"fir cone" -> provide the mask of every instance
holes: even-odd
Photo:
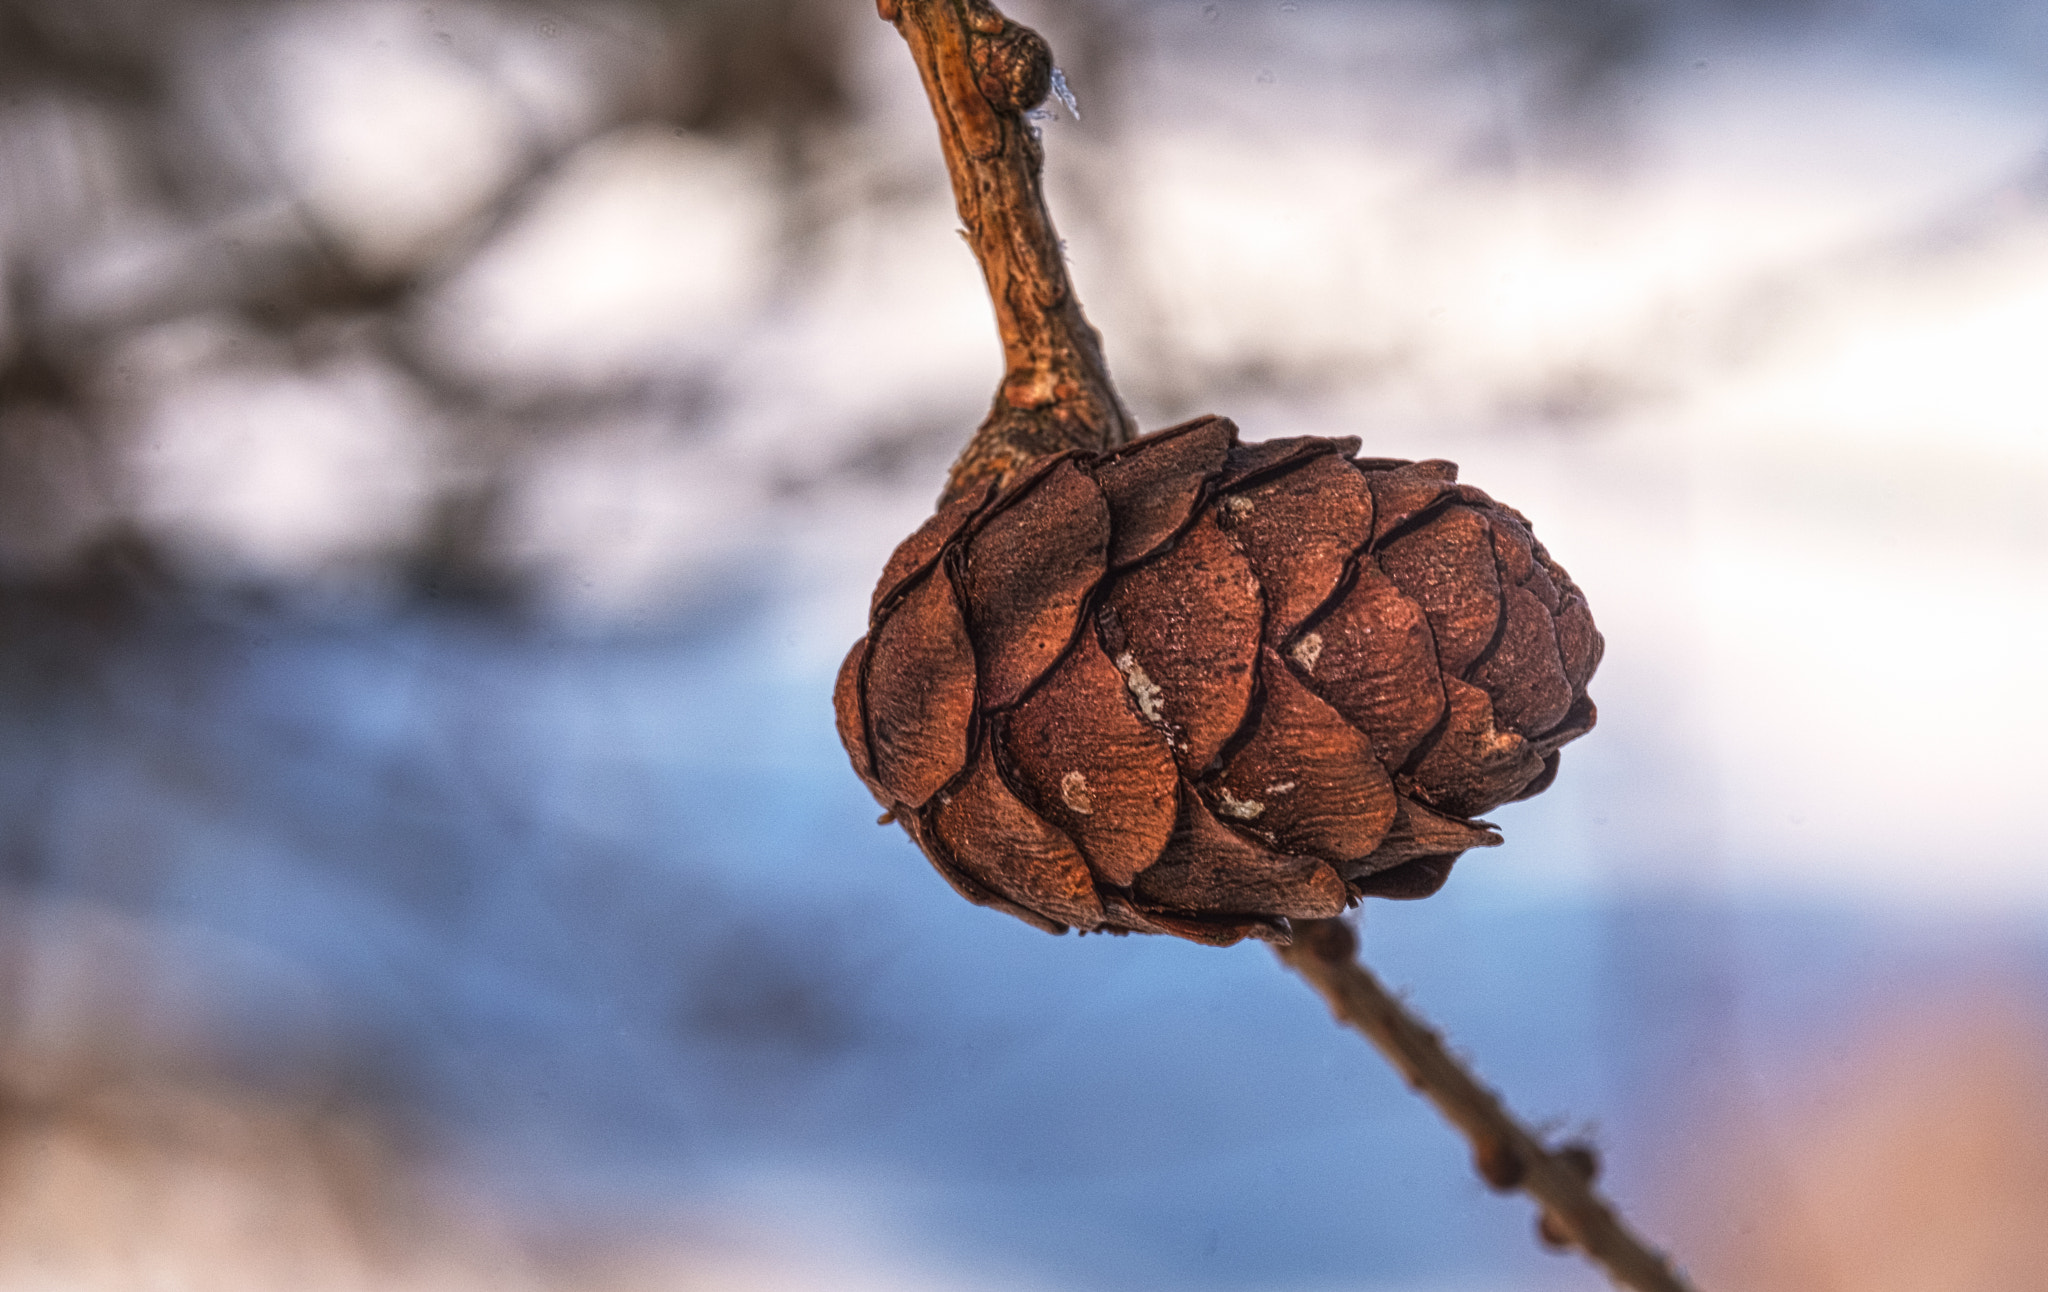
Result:
[[[1456,480],[1453,464],[1354,458],[1359,441],[1307,437],[1241,445],[1230,421],[1209,416],[1102,453],[1066,452],[1039,461],[1007,487],[953,500],[895,551],[873,596],[870,629],[842,666],[835,697],[841,736],[860,776],[961,894],[1051,931],[1162,932],[1213,944],[1287,936],[1287,917],[1331,917],[1362,896],[1421,897],[1437,891],[1462,851],[1502,841],[1480,813],[1548,786],[1564,744],[1592,727],[1596,710],[1584,690],[1603,648],[1583,597],[1514,511]]]

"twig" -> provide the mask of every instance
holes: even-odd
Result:
[[[903,36],[917,62],[937,123],[963,230],[984,272],[1003,344],[1006,371],[988,416],[952,470],[943,502],[976,490],[1047,454],[1075,448],[1099,450],[1126,442],[1136,431],[1111,382],[1096,332],[1081,311],[1041,189],[1042,150],[1036,131],[1023,115],[1043,103],[1050,90],[1053,61],[1047,44],[1036,32],[1010,21],[984,0],[878,0],[878,10]]]
[[[1003,16],[986,0],[877,0],[878,12],[903,35],[919,68],[934,113],[963,229],[985,275],[1005,353],[1005,375],[987,417],[953,468],[942,503],[982,489],[1046,454],[1072,449],[1100,450],[1126,442],[1136,430],[1110,379],[1098,335],[1080,310],[1042,193],[1040,138],[1023,114],[1043,103],[1051,88],[1052,56],[1042,37]],[[1691,1292],[1663,1259],[1632,1234],[1591,1187],[1597,1163],[1590,1149],[1574,1144],[1552,1151],[1508,1116],[1496,1097],[1451,1058],[1434,1032],[1407,1014],[1353,958],[1357,942],[1348,925],[1332,920],[1303,920],[1282,958],[1321,992],[1338,1018],[1363,1032],[1473,1143],[1482,1176],[1497,1189],[1522,1188],[1544,1207],[1541,1230],[1547,1242],[1580,1247],[1622,1286],[1642,1292]]]
[[[1477,1172],[1496,1190],[1522,1189],[1543,1207],[1539,1231],[1551,1245],[1578,1247],[1619,1286],[1641,1292],[1693,1292],[1689,1283],[1628,1227],[1592,1185],[1598,1161],[1587,1146],[1572,1143],[1553,1150],[1513,1118],[1496,1096],[1449,1053],[1437,1033],[1408,1012],[1355,957],[1358,942],[1350,926],[1339,920],[1295,920],[1293,945],[1277,949],[1278,956],[1323,995],[1335,1018],[1364,1034],[1417,1091],[1424,1095],[1472,1144]]]

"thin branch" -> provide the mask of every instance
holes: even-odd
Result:
[[[1293,945],[1276,949],[1281,959],[1321,993],[1336,1018],[1365,1035],[1411,1085],[1472,1143],[1477,1173],[1497,1191],[1521,1189],[1542,1206],[1540,1233],[1552,1245],[1579,1248],[1620,1287],[1643,1292],[1694,1292],[1664,1257],[1635,1234],[1593,1186],[1598,1160],[1585,1145],[1569,1144],[1553,1149],[1514,1119],[1495,1095],[1450,1054],[1438,1034],[1406,1010],[1355,957],[1358,941],[1350,926],[1339,920],[1295,920]]]
[[[1080,309],[1040,186],[1043,157],[1037,132],[1024,117],[1051,92],[1052,54],[1041,36],[1007,19],[986,0],[877,0],[878,12],[902,34],[919,68],[936,120],[964,233],[982,267],[1003,343],[1006,371],[989,414],[951,472],[943,503],[1001,481],[1035,458],[1069,449],[1103,450],[1131,439],[1135,429],[1110,380],[1098,335]],[[1407,1014],[1355,960],[1356,938],[1339,920],[1298,921],[1296,941],[1280,956],[1324,995],[1338,1019],[1362,1031],[1473,1142],[1481,1173],[1496,1189],[1522,1188],[1544,1207],[1541,1231],[1548,1242],[1580,1247],[1621,1286],[1643,1292],[1691,1292],[1663,1258],[1630,1233],[1591,1186],[1597,1163],[1590,1149],[1574,1144],[1552,1151],[1508,1116],[1496,1097],[1451,1058],[1434,1032]]]
[[[904,37],[920,71],[935,116],[963,229],[985,275],[1003,345],[1006,371],[988,416],[952,470],[943,502],[1000,481],[1033,459],[1070,448],[1101,450],[1129,440],[1136,430],[1109,377],[1098,334],[1085,318],[1067,272],[1064,251],[1045,205],[1040,182],[1043,156],[1037,132],[1023,115],[1045,101],[1054,68],[1050,49],[1040,35],[1006,18],[985,0],[878,0],[878,10]]]

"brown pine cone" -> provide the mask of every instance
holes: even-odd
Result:
[[[1167,933],[1220,946],[1250,935],[1284,940],[1286,917],[1331,917],[1364,895],[1412,899],[1436,892],[1463,850],[1502,841],[1476,814],[1544,789],[1556,773],[1559,747],[1592,727],[1596,710],[1584,690],[1603,649],[1583,597],[1514,511],[1456,480],[1452,463],[1353,458],[1359,441],[1306,437],[1240,445],[1230,421],[1208,416],[1105,453],[1066,452],[1040,461],[1006,488],[952,501],[895,551],[873,596],[870,632],[848,653],[835,694],[840,733],[857,771],[960,893],[1044,928]]]

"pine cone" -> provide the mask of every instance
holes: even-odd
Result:
[[[835,693],[840,733],[858,773],[962,895],[1045,928],[1166,933],[1223,946],[1248,935],[1284,941],[1287,917],[1330,917],[1365,895],[1412,899],[1436,892],[1463,850],[1502,841],[1478,813],[1543,790],[1556,773],[1559,747],[1592,727],[1596,710],[1584,690],[1603,649],[1583,597],[1514,511],[1456,480],[1452,463],[1353,458],[1359,441],[1306,437],[1240,445],[1230,421],[1208,416],[1105,453],[1067,452],[1041,460],[1007,487],[953,500],[895,551],[873,596],[870,631],[848,654]]]

